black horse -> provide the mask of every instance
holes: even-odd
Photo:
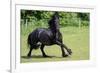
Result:
[[[66,46],[63,44],[62,35],[60,32],[59,27],[59,16],[58,12],[55,12],[52,17],[50,21],[48,22],[49,26],[48,28],[39,28],[35,29],[32,33],[30,33],[28,37],[28,42],[27,40],[29,47],[30,45],[30,50],[27,56],[30,57],[31,55],[32,50],[35,49],[39,48],[40,47],[43,57],[49,57],[45,54],[44,50],[45,45],[46,46],[50,46],[55,44],[60,46],[61,48],[63,58],[64,57],[69,56],[67,55],[71,55],[72,52],[71,49],[70,49]],[[68,54],[65,53],[64,48],[67,50]]]

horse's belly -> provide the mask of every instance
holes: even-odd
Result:
[[[48,37],[45,36],[40,38],[40,42],[45,45],[52,45],[53,44],[51,39]]]
[[[51,40],[43,39],[45,40],[40,40],[41,43],[47,45],[52,45]]]

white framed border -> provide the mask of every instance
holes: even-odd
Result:
[[[54,5],[50,3],[48,3],[48,5],[44,3],[32,3],[34,4],[28,3],[22,3],[22,4],[18,2],[12,2],[11,5],[12,6],[11,9],[11,73],[25,71],[31,71],[40,70],[55,69],[60,69],[73,68],[71,67],[75,68],[78,67],[76,68],[83,67],[92,67],[96,65],[95,62],[96,58],[95,55],[96,57],[95,53],[96,55],[95,40],[95,28],[96,30],[95,25],[95,8],[94,6],[78,5],[62,4],[58,3],[58,5],[56,2],[56,5]],[[73,61],[69,61],[65,62],[66,61],[56,62],[50,62],[34,63],[30,63],[24,64],[20,63],[20,24],[19,26],[20,22],[20,9],[36,10],[40,10],[53,11],[59,11],[74,12],[89,12],[90,14],[90,60]]]

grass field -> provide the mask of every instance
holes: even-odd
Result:
[[[21,63],[37,62],[41,62],[54,61],[65,61],[80,60],[88,60],[89,58],[89,27],[80,27],[82,28],[74,27],[64,27],[60,29],[62,33],[63,37],[64,44],[70,48],[71,48],[73,53],[72,54],[72,55],[68,57],[64,57],[64,58],[60,55],[62,54],[61,51],[60,47],[56,45],[51,46],[47,46],[45,47],[45,51],[47,55],[52,56],[50,59],[50,57],[48,58],[44,58],[43,59],[42,54],[40,50],[41,49],[33,50],[32,52],[32,56],[31,58],[27,58],[27,54],[29,51],[28,47],[27,46],[27,36],[29,35],[21,35],[21,49],[20,47],[21,51]]]

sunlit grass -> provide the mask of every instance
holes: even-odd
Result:
[[[42,54],[40,50],[41,49],[33,50],[32,53],[32,57],[33,55],[37,57],[28,58],[24,57],[28,55],[27,54],[29,50],[29,48],[27,46],[27,37],[29,33],[30,32],[34,29],[27,30],[27,29],[22,32],[24,32],[24,36],[21,32],[21,49],[20,47],[21,51],[21,63],[32,62],[39,62],[54,61],[66,61],[81,60],[88,60],[89,58],[89,27],[80,27],[82,28],[74,27],[64,27],[60,29],[62,33],[63,37],[63,41],[65,45],[69,47],[71,49],[72,49],[73,54],[69,57],[64,57],[64,58],[60,55],[62,54],[61,51],[60,47],[56,45],[50,46],[46,46],[45,49],[46,54],[50,56],[55,56],[51,58],[44,58],[43,59]]]

